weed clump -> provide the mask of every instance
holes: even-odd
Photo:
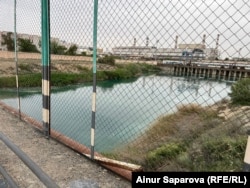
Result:
[[[245,78],[238,81],[231,86],[231,93],[229,94],[230,98],[231,96],[232,104],[243,105],[250,105],[250,78]]]

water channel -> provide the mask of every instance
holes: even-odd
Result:
[[[205,106],[212,104],[224,98],[229,98],[228,94],[231,90],[231,83],[221,81],[205,80],[201,78],[191,78],[179,77],[150,75],[152,76],[143,76],[137,79],[124,81],[107,81],[99,82],[97,87],[96,104],[96,124],[95,147],[96,151],[101,152],[106,152],[125,144],[134,139],[145,131],[156,119],[162,115],[172,113],[176,111],[178,105],[196,103]],[[58,88],[52,88],[51,101],[51,127],[57,131],[89,147],[90,147],[90,137],[92,104],[92,85],[86,84],[81,84]],[[21,111],[31,117],[42,122],[42,98],[41,91],[35,88],[21,89]],[[17,109],[17,100],[15,94],[16,90],[0,90],[0,99],[5,103]]]

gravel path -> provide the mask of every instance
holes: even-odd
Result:
[[[62,188],[82,188],[85,183],[90,181],[93,182],[92,186],[87,187],[112,188],[131,188],[131,183],[125,179],[104,168],[84,157],[58,142],[52,139],[46,139],[41,132],[25,122],[21,121],[15,116],[6,111],[0,106],[0,132],[4,134],[8,138],[31,158],[51,179],[55,181],[58,186]],[[40,188],[45,187],[43,184],[34,174],[11,150],[0,140],[0,164],[12,177],[16,183],[21,188]]]

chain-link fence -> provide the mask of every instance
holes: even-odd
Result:
[[[249,126],[249,81],[242,82],[250,75],[249,58],[250,38],[249,34],[250,26],[249,18],[250,2],[241,0],[235,1],[200,1],[192,0],[180,1],[146,0],[134,1],[130,0],[72,1],[60,1],[50,0],[51,101],[51,126],[52,130],[73,140],[89,149],[94,142],[94,151],[109,158],[140,165],[146,170],[159,171],[240,171],[243,165]],[[42,122],[42,103],[41,24],[41,2],[28,0],[17,1],[15,10],[13,1],[0,0],[0,22],[1,40],[0,47],[1,101],[18,109],[14,76],[18,72],[19,78],[20,112]],[[94,95],[97,101],[93,100],[93,72],[94,68],[93,57],[97,51],[96,88]],[[98,16],[97,29],[97,49],[94,45],[94,16]],[[98,3],[98,15],[94,14],[94,3]],[[13,44],[13,40],[17,41],[17,55]],[[19,69],[15,70],[15,58]],[[14,30],[15,25],[17,36],[15,40]],[[13,22],[16,12],[16,24]],[[96,106],[94,115],[92,106]]]

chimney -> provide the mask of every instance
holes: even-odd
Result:
[[[205,48],[206,39],[206,35],[204,33],[203,37],[202,44],[204,47]]]
[[[135,48],[136,44],[136,38],[134,38],[134,43],[133,45]]]
[[[178,36],[177,34],[175,41],[175,49],[177,49],[178,45]]]
[[[218,50],[219,42],[219,40],[220,34],[217,35],[216,46],[216,50]]]
[[[147,37],[146,40],[146,45],[148,48],[149,42],[149,37]]]

